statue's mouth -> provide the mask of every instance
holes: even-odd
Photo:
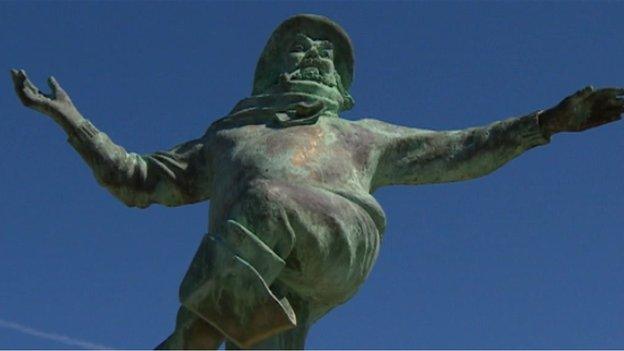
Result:
[[[308,58],[302,60],[299,65],[300,68],[303,69],[312,67],[316,68],[320,70],[327,71],[327,63],[323,62],[323,60],[316,58]]]
[[[321,75],[320,68],[312,66],[308,66],[310,67],[305,67],[300,70],[302,76],[307,77],[320,77]]]
[[[289,81],[309,81],[319,83],[329,87],[333,87],[336,86],[335,80],[331,78],[334,78],[329,74],[325,74],[319,67],[313,66],[305,66],[307,67],[302,67],[293,72],[289,74],[285,77]]]

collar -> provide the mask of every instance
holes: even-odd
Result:
[[[216,121],[211,125],[210,129],[216,128],[220,129],[229,128],[252,124],[266,124],[272,127],[282,128],[291,126],[313,124],[322,116],[329,117],[338,118],[339,104],[335,101],[321,96],[305,93],[279,93],[275,94],[261,94],[252,96],[239,101],[228,115]]]

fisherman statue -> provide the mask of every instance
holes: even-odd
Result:
[[[353,47],[344,29],[325,17],[304,14],[286,19],[272,34],[258,62],[251,96],[238,102],[228,115],[214,122],[201,137],[160,152],[140,155],[126,151],[82,116],[55,78],[49,77],[50,94],[40,92],[22,70],[12,70],[15,89],[23,104],[52,118],[68,133],[68,140],[93,171],[98,182],[128,206],[143,208],[155,203],[171,207],[210,200],[209,227],[180,286],[180,306],[174,332],[157,347],[164,349],[217,349],[225,340],[227,348],[302,349],[310,326],[330,310],[350,299],[365,281],[377,256],[386,221],[385,213],[371,194],[380,187],[397,184],[421,184],[461,181],[487,175],[530,148],[546,144],[555,132],[577,132],[617,120],[624,111],[623,88],[584,88],[553,107],[480,127],[451,131],[433,131],[397,126],[373,119],[352,121],[339,118],[340,113],[353,107],[354,101],[348,92],[353,78]]]

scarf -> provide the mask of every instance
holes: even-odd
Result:
[[[216,128],[221,129],[229,128],[252,124],[265,124],[268,126],[276,128],[282,128],[299,125],[305,125],[314,124],[322,116],[338,118],[339,105],[336,101],[320,96],[304,93],[282,93],[280,94],[265,94],[255,95],[239,101],[228,115],[216,121],[211,125],[210,129]]]

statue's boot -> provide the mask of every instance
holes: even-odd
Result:
[[[258,343],[251,346],[250,349],[259,350],[303,350],[305,347],[306,336],[309,329],[309,325],[302,325],[288,330],[263,340]],[[226,341],[226,350],[241,350],[238,346],[232,342]]]
[[[207,234],[203,240],[180,287],[180,300],[183,306],[208,323],[229,340],[242,348],[247,348],[283,331],[294,328],[297,324],[295,314],[287,299],[277,297],[269,288],[284,267],[285,262],[254,234],[235,221],[228,221],[219,236]]]
[[[176,329],[166,340],[156,347],[157,350],[200,350],[217,349],[224,340],[223,334],[201,318],[183,306],[179,309],[176,321]]]
[[[284,286],[279,283],[272,285],[272,289],[276,290],[280,293],[287,296],[297,317],[297,326],[291,329],[286,330],[262,340],[257,343],[250,346],[249,349],[258,350],[304,350],[305,346],[307,334],[311,326],[311,322],[309,319],[312,306],[308,303],[310,301],[302,300],[295,292]],[[235,343],[226,340],[225,345],[226,350],[239,350],[240,348]]]

